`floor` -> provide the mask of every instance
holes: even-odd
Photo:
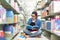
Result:
[[[23,39],[19,37],[20,36],[20,33],[13,40],[50,40],[43,36],[43,34],[41,35],[41,38],[25,38],[25,39]],[[21,32],[21,31],[20,31]]]
[[[50,40],[48,39],[47,38],[43,36],[40,38],[30,38],[22,39],[17,36],[17,37],[12,40]]]

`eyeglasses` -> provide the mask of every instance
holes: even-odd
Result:
[[[36,16],[31,16],[34,17]]]

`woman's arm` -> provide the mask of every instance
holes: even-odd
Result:
[[[31,18],[27,21],[28,26],[29,24],[30,26],[31,20],[32,22]]]
[[[36,24],[37,29],[40,29],[41,25],[41,22],[38,18]]]

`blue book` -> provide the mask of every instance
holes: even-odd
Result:
[[[31,25],[27,25],[27,29],[30,29],[30,31],[33,27]]]
[[[51,30],[51,21],[46,21],[46,30]]]
[[[13,11],[9,10],[6,10],[6,17],[8,17],[13,18],[14,14]]]
[[[60,19],[55,19],[55,30],[60,30]]]
[[[24,36],[18,36],[21,38],[27,38]]]
[[[5,38],[1,37],[0,36],[0,40],[7,40]]]
[[[11,32],[12,35],[13,33],[13,29],[12,25],[4,25],[3,27],[3,31],[5,32],[9,31],[7,32]]]
[[[31,29],[30,30],[33,28],[39,29],[39,27],[37,25],[33,26],[29,25],[28,24],[27,29]]]
[[[39,29],[39,26],[35,25],[35,26],[32,27],[38,29]]]

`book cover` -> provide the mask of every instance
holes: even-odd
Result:
[[[46,21],[46,30],[51,30],[51,21]]]

